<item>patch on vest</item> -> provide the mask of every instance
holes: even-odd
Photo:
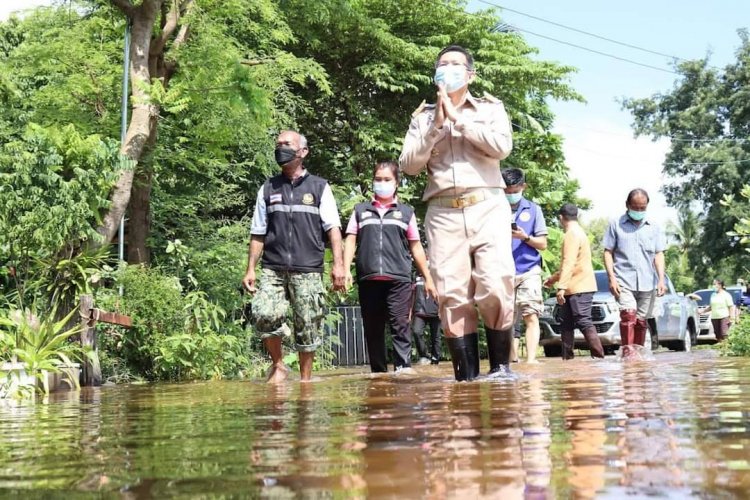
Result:
[[[362,213],[360,218],[363,219],[369,218],[370,217],[374,215],[370,212],[366,211]]]
[[[302,203],[306,205],[312,205],[314,202],[314,198],[312,194],[311,193],[307,193],[303,195],[302,199]]]
[[[402,219],[403,217],[403,216],[402,212],[397,210],[393,212],[393,217],[396,219]]]
[[[530,221],[531,217],[531,215],[528,211],[524,211],[520,214],[519,215],[519,220],[523,222],[527,222]]]
[[[282,201],[282,194],[280,193],[270,194],[270,203],[272,204],[281,203]]]

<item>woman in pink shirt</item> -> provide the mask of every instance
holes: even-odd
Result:
[[[412,258],[418,270],[425,278],[425,293],[437,300],[437,293],[428,269],[424,251],[420,241],[416,218],[412,207],[398,202],[396,194],[399,178],[398,165],[390,160],[376,164],[373,175],[373,200],[355,206],[346,231],[344,258],[347,286],[352,285],[351,264],[356,254],[356,274],[365,335],[372,372],[388,372],[385,339],[385,327],[387,321],[391,330],[394,355],[394,364],[396,371],[411,370],[411,335],[409,323],[412,300]]]

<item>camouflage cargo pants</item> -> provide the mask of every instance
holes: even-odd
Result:
[[[325,293],[321,273],[300,273],[262,269],[256,294],[252,301],[253,313],[253,326],[263,339],[274,336],[287,337],[292,333],[287,323],[287,313],[291,304],[292,311],[294,338],[297,352],[314,352],[321,343],[320,334],[324,316]]]

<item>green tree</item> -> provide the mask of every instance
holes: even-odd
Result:
[[[173,196],[172,203],[165,200],[163,217],[171,217],[184,223],[186,215],[246,207],[245,189],[273,167],[267,152],[271,144],[270,128],[293,124],[291,112],[305,105],[289,91],[291,86],[315,85],[320,93],[327,92],[325,73],[310,59],[298,58],[279,48],[294,38],[271,0],[193,1],[146,0],[135,4],[127,0],[108,2],[76,0],[52,9],[39,9],[21,21],[12,19],[0,27],[0,98],[6,106],[0,114],[0,134],[18,136],[18,124],[39,123],[45,126],[72,124],[82,133],[118,138],[122,65],[122,38],[126,22],[131,22],[130,111],[127,136],[120,150],[136,167],[121,170],[97,229],[103,238],[93,243],[100,245],[111,241],[123,213],[129,205],[128,246],[130,262],[149,261],[148,239],[154,214],[150,206],[156,182]]]
[[[694,266],[700,259],[699,247],[700,243],[702,221],[698,215],[686,205],[681,205],[678,214],[677,222],[668,224],[666,230],[667,236],[676,242],[669,247],[666,257],[667,270],[675,286],[681,291],[691,291],[695,289],[697,284],[694,271]]]
[[[553,117],[546,103],[548,98],[578,99],[567,83],[572,68],[532,58],[536,51],[519,35],[495,30],[501,20],[496,11],[466,12],[464,1],[444,0],[431,2],[403,0],[372,0],[357,2],[342,0],[322,0],[312,4],[304,0],[286,0],[278,4],[298,37],[289,47],[299,57],[312,57],[324,67],[329,76],[332,92],[326,96],[304,88],[301,95],[313,105],[297,121],[312,143],[311,168],[342,187],[350,208],[360,195],[368,195],[372,165],[379,159],[398,157],[412,111],[424,100],[435,100],[435,89],[432,79],[436,54],[446,45],[456,43],[471,49],[476,57],[477,78],[471,89],[476,96],[487,92],[503,100],[514,122],[515,150],[505,165],[525,169],[530,185],[530,194],[551,215],[563,201],[574,201],[578,184],[568,178],[559,136],[549,133]],[[409,179],[400,196],[413,200],[421,194],[425,179],[423,175],[414,182]]]
[[[73,257],[82,242],[97,240],[98,236],[94,230],[98,214],[108,206],[107,195],[121,169],[117,142],[94,135],[81,136],[72,125],[60,128],[44,128],[33,124],[28,126],[18,138],[7,142],[0,147],[0,247],[4,256],[16,270],[17,300],[22,304],[25,299],[47,293],[54,297],[53,288],[55,277],[26,296],[26,287],[37,279],[36,273],[46,273],[61,261]]]
[[[595,269],[604,269],[603,255],[604,255],[603,239],[605,232],[609,225],[609,219],[601,217],[592,220],[587,223],[582,225],[589,237],[592,259],[592,263]]]
[[[697,202],[701,204],[706,221],[696,246],[696,257],[690,259],[698,275],[704,275],[711,269],[719,269],[730,276],[741,272],[743,249],[739,237],[729,234],[741,215],[746,213],[750,206],[739,197],[742,187],[750,182],[750,143],[747,139],[750,129],[750,41],[747,31],[739,31],[741,44],[736,54],[736,60],[722,69],[712,67],[707,59],[680,63],[675,67],[681,76],[670,91],[647,98],[626,100],[623,105],[634,115],[634,128],[637,134],[671,138],[671,144],[663,170],[673,181],[664,188],[668,203],[675,206]],[[728,194],[733,203],[727,205],[721,203]]]

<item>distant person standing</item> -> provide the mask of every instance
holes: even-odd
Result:
[[[524,191],[527,187],[523,171],[514,167],[502,170],[502,175],[506,185],[505,194],[512,209],[512,250],[515,266],[515,306],[516,316],[522,318],[525,324],[527,363],[535,363],[540,334],[539,317],[543,311],[542,280],[542,257],[540,252],[546,249],[548,232],[541,207],[523,196]],[[519,334],[515,336],[512,359],[518,359]]]
[[[284,382],[290,370],[283,364],[282,339],[293,333],[299,360],[301,381],[305,382],[311,380],[315,352],[319,346],[324,314],[324,288],[322,279],[326,235],[330,241],[334,260],[331,275],[334,289],[344,290],[344,277],[340,224],[336,203],[327,181],[308,172],[303,163],[309,152],[306,137],[294,131],[283,131],[276,140],[275,158],[282,172],[267,180],[258,192],[252,221],[247,270],[242,282],[243,287],[253,295],[253,323],[272,359],[272,365],[267,380],[270,384]],[[260,260],[262,270],[259,284],[256,291],[256,266]],[[287,324],[287,313],[291,305],[293,330]]]
[[[711,321],[717,341],[721,342],[726,339],[732,320],[735,316],[735,307],[734,300],[731,294],[725,288],[724,280],[715,279],[713,283],[714,292],[711,294],[709,305],[705,310],[711,312]]]
[[[562,356],[565,360],[574,358],[574,328],[578,328],[588,343],[592,357],[604,358],[604,351],[596,329],[593,324],[591,310],[594,293],[597,289],[596,281],[591,259],[590,243],[587,235],[578,222],[578,208],[573,204],[563,204],[558,213],[560,223],[565,232],[562,247],[562,256],[560,269],[544,282],[547,287],[557,284],[556,296],[561,315],[561,338],[563,346]]]
[[[442,331],[438,309],[438,303],[434,299],[425,293],[424,280],[420,275],[416,279],[414,290],[414,305],[412,315],[412,331],[414,340],[420,359],[420,363],[424,359],[429,359],[429,363],[433,365],[437,365],[441,359],[442,351]],[[429,350],[429,354],[423,337],[426,328],[429,328],[430,337]]]
[[[623,357],[632,354],[631,346],[636,345],[643,346],[648,328],[647,319],[651,316],[657,296],[662,296],[666,292],[664,251],[665,247],[665,237],[661,228],[647,217],[649,197],[644,189],[633,189],[628,195],[626,201],[626,213],[610,223],[603,238],[604,256],[604,263],[608,275],[610,291],[618,302],[620,309],[620,332]]]
[[[408,205],[400,203],[395,196],[400,175],[396,162],[384,161],[376,164],[373,173],[373,200],[355,206],[346,230],[344,265],[347,287],[353,282],[350,268],[356,254],[356,269],[359,298],[369,359],[372,372],[387,372],[388,368],[386,355],[385,328],[388,322],[392,338],[395,371],[403,371],[411,368],[411,339],[409,319],[412,302],[412,257],[418,270],[424,277],[424,293],[436,299],[437,293],[429,272],[424,251],[421,244],[414,210]]]

